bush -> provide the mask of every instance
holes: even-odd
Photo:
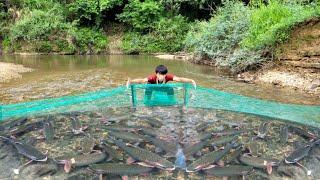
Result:
[[[9,15],[9,14],[6,10],[4,2],[0,2],[0,38],[4,37],[8,32],[7,28],[6,27],[8,23]]]
[[[117,7],[122,6],[124,2],[123,0],[76,0],[72,1],[68,6],[68,18],[80,26],[92,27],[93,26],[97,27],[101,27],[104,16],[105,11],[108,11],[116,8]]]
[[[189,32],[186,39],[186,47],[194,52],[202,58],[208,58],[216,63],[216,65],[227,66],[236,72],[242,71],[248,68],[258,66],[265,61],[267,57],[262,57],[263,52],[273,52],[277,44],[285,42],[289,37],[292,30],[296,24],[303,22],[313,17],[319,16],[319,4],[311,3],[307,3],[307,1],[290,1],[286,2],[278,0],[272,0],[267,3],[261,0],[255,0],[251,2],[251,7],[244,6],[242,3],[237,2],[233,4],[229,1],[224,2],[224,7],[220,8],[215,16],[208,22],[198,22]]]
[[[124,1],[123,3],[123,0],[100,0],[100,11],[109,10],[117,6],[119,6],[123,5]]]
[[[151,32],[147,34],[143,34],[136,32],[126,33],[123,39],[122,48],[125,53],[131,54],[135,54],[140,52],[144,53],[165,52],[174,52],[182,50],[184,46],[183,44],[186,33],[188,32],[189,26],[188,22],[181,16],[177,16],[172,18],[161,18],[159,22],[153,27]]]
[[[38,52],[49,53],[51,52],[53,48],[50,42],[46,41],[39,41],[41,42],[36,42],[35,45],[35,51]]]
[[[23,0],[22,3],[25,9],[26,8],[31,10],[34,9],[39,9],[43,10],[52,8],[58,3],[56,3],[52,0]],[[61,6],[60,8],[62,8]]]
[[[295,25],[317,15],[316,7],[308,5],[304,5],[301,3],[293,3],[295,2],[288,3],[284,3],[277,0],[273,0],[267,5],[261,5],[260,7],[253,10],[250,20],[251,24],[248,36],[244,39],[242,43],[242,47],[248,48],[253,50],[257,50],[267,48],[273,48],[276,44],[285,42],[289,37],[291,31]]]
[[[9,28],[10,30],[7,39],[6,47],[6,51],[9,52],[19,50],[25,50],[22,46],[26,46],[28,51],[33,49],[37,52],[43,52],[48,53],[52,51],[56,51],[55,46],[59,46],[54,42],[63,41],[68,43],[66,39],[68,33],[73,27],[71,24],[66,22],[65,15],[63,14],[63,10],[60,4],[56,3],[51,9],[43,10],[38,10],[35,5],[34,9],[29,8],[30,12],[28,9],[24,11],[20,19],[13,24]],[[67,48],[68,52],[72,52],[72,48]],[[64,47],[69,47],[73,44],[69,44]],[[43,2],[43,7],[46,4]]]
[[[56,51],[61,52],[63,52],[69,54],[74,54],[76,49],[75,50],[75,45],[71,43],[69,44],[67,40],[63,39],[59,39],[55,41],[54,44],[57,48]]]
[[[99,53],[105,51],[106,48],[108,43],[106,36],[103,34],[101,30],[96,30],[88,28],[75,28],[71,33],[72,36],[74,37],[75,41],[74,43],[77,49],[78,53],[83,54]]]
[[[70,24],[65,22],[65,19],[60,10],[59,11],[60,6],[54,6],[56,7],[48,11],[38,10],[33,10],[24,14],[24,16],[11,27],[10,32],[11,30],[10,37],[13,41],[20,40],[28,41],[41,40],[48,40],[49,37],[56,34],[65,34],[66,32],[71,26]]]
[[[143,1],[145,2],[140,2],[140,0],[132,0],[125,6],[122,13],[118,15],[118,19],[128,24],[138,31],[145,32],[151,29],[155,24],[155,22],[158,22],[162,16],[163,10],[164,10],[161,4],[156,1],[149,0]]]
[[[122,39],[122,42],[121,47],[122,51],[126,54],[138,54],[141,50],[140,43],[141,45],[141,35],[139,33],[135,32],[129,32],[125,33]]]
[[[90,26],[94,25],[99,26],[101,21],[101,16],[100,12],[99,1],[95,0],[76,0],[68,6],[69,14],[68,16],[78,24],[78,25],[83,26]]]
[[[217,14],[207,22],[199,22],[194,25],[191,29],[186,38],[185,44],[188,49],[193,51],[202,58],[206,57],[210,59],[215,61],[217,65],[233,67],[236,63],[230,60],[230,54],[234,53],[235,49],[239,48],[239,43],[248,35],[247,32],[250,25],[250,16],[251,12],[249,8],[240,2],[234,2],[227,1],[222,8],[218,9]]]
[[[234,72],[240,72],[245,70],[254,69],[261,66],[267,59],[261,57],[261,52],[257,51],[253,51],[246,49],[236,49],[233,53],[228,55],[227,58],[228,60],[226,61],[231,68],[231,71]]]
[[[153,32],[151,33],[154,38],[153,41],[158,44],[162,52],[174,52],[182,50],[184,45],[183,43],[190,26],[189,24],[183,16],[179,15],[180,16],[175,16],[171,18],[161,18],[159,22],[155,25]]]
[[[4,52],[11,52],[12,50],[11,45],[12,47],[12,44],[9,38],[4,38],[2,42],[2,44]]]

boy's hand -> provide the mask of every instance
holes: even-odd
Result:
[[[197,87],[196,82],[193,80],[192,79],[192,83],[194,87],[195,90]]]
[[[131,81],[129,77],[126,83],[126,88],[128,89],[130,85],[130,81]]]

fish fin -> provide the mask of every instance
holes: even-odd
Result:
[[[195,172],[202,170],[204,166],[200,165],[194,168]]]
[[[154,168],[155,166],[149,164],[144,162],[137,162],[136,164],[146,167]]]
[[[194,170],[190,170],[187,168],[186,167],[186,172],[189,173],[197,172]]]
[[[210,165],[204,168],[202,168],[202,170],[206,170],[216,167],[216,165]]]
[[[65,161],[64,170],[67,174],[68,173],[71,171],[72,165],[70,161]]]
[[[272,165],[271,164],[267,164],[267,172],[269,175],[272,174]]]
[[[126,160],[126,164],[131,164],[135,162],[136,160],[131,157],[130,157]]]

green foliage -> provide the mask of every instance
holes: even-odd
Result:
[[[188,31],[190,26],[186,19],[181,16],[176,16],[172,18],[161,18],[161,20],[157,23],[153,29],[152,34],[151,32],[153,39],[151,40],[158,44],[158,45],[162,52],[174,52],[182,50],[183,46],[183,42]]]
[[[2,0],[0,3],[5,4],[6,8],[19,8],[23,7],[24,0]]]
[[[36,52],[49,53],[51,52],[53,48],[50,42],[48,41],[38,41],[36,42],[34,47]]]
[[[101,21],[101,18],[99,1],[95,0],[75,0],[74,2],[70,4],[68,9],[69,11],[69,17],[72,19],[81,26],[86,26],[95,25],[99,26]]]
[[[33,9],[39,9],[43,10],[45,9],[49,9],[55,6],[58,3],[56,3],[52,0],[24,0],[23,2],[23,6],[28,9],[32,10]]]
[[[183,46],[183,42],[186,34],[189,28],[189,24],[186,19],[181,16],[176,16],[172,18],[161,18],[159,22],[157,22],[150,33],[144,35],[138,32],[134,33],[127,33],[124,37],[122,47],[125,53],[132,54],[141,52],[145,53],[162,52],[174,52],[182,50]]]
[[[219,9],[216,15],[208,22],[199,22],[195,24],[188,34],[185,41],[186,47],[195,51],[195,53],[201,57],[207,57],[216,61],[217,65],[228,66],[232,68],[237,63],[230,61],[230,54],[233,54],[234,50],[239,47],[239,43],[247,36],[247,31],[249,27],[250,23],[250,9],[242,3],[240,2],[233,3],[228,1],[224,5],[223,7]]]
[[[218,65],[227,66],[236,72],[242,71],[252,67],[258,66],[267,59],[261,56],[265,50],[271,51],[279,43],[285,42],[289,37],[294,26],[313,17],[319,17],[319,4],[307,2],[303,0],[284,1],[278,0],[269,0],[268,2],[260,0],[251,1],[250,7],[243,6],[242,3],[237,2],[232,5],[232,1],[226,1],[223,7],[219,9],[216,15],[208,22],[198,22],[189,32],[186,39],[186,47],[193,51],[201,57],[210,59]]]
[[[103,11],[107,11],[119,6],[123,5],[124,1],[122,0],[76,0],[74,1],[68,5],[68,17],[73,21],[79,25],[82,26],[86,26],[88,27],[93,26],[100,27],[102,26],[101,22],[102,22],[104,16]]]
[[[3,2],[0,2],[0,38],[4,36],[5,36],[6,33],[8,33],[5,28],[7,24],[9,14],[6,10],[5,5]]]
[[[142,48],[141,46],[143,43],[143,38],[141,34],[137,32],[129,32],[125,34],[122,40],[122,45],[121,47],[124,52],[124,53],[129,54],[139,54],[137,53],[142,52]]]
[[[170,0],[160,0],[161,4],[163,4],[166,8],[167,10],[178,13],[181,13],[181,7],[183,6],[190,7],[194,7],[199,10],[209,10],[209,11],[213,10],[214,7],[217,6],[221,5],[221,0],[174,0],[176,1]]]
[[[10,46],[11,48],[11,43],[9,38],[4,38],[2,42],[3,50],[6,52],[10,52],[11,50]]]
[[[55,6],[54,8],[48,11],[38,10],[33,10],[27,13],[18,21],[11,27],[10,39],[15,40],[23,40],[28,41],[43,40],[47,40],[50,36],[58,34],[64,34],[69,27],[70,29],[70,24],[66,23],[65,19],[60,10],[60,6]]]
[[[119,6],[123,5],[124,1],[123,3],[123,0],[100,0],[100,11],[109,10],[117,6]]]
[[[159,21],[162,16],[163,10],[164,10],[161,4],[156,1],[149,0],[143,1],[145,2],[140,2],[140,0],[131,0],[124,8],[122,13],[118,15],[119,20],[128,24],[134,28],[135,30],[142,31],[146,31],[151,29],[155,24],[155,23]]]
[[[75,45],[71,43],[70,45],[66,39],[57,39],[57,40],[52,43],[55,44],[56,48],[56,51],[59,52],[63,52],[69,54],[74,54],[76,50],[76,49]]]
[[[19,50],[13,46],[17,42],[24,42],[29,45],[33,47],[36,52],[46,52],[59,51],[63,52],[72,53],[76,51],[82,54],[85,53],[98,53],[105,50],[107,44],[107,40],[104,34],[99,30],[95,30],[88,28],[78,28],[71,24],[66,22],[65,16],[57,3],[53,8],[47,11],[37,10],[35,9],[28,12],[18,21],[11,27],[10,39],[10,43],[7,42],[6,46],[11,48],[13,50]],[[67,39],[74,39],[74,41],[70,41]]]
[[[266,58],[262,58],[261,56],[261,52],[257,51],[253,51],[246,49],[236,49],[233,53],[228,55],[227,57],[227,61],[224,61],[228,63],[227,65],[230,67],[233,72],[239,72],[253,68],[260,67],[264,61],[265,62],[267,60]]]
[[[77,28],[70,34],[75,38],[75,42],[74,43],[76,47],[79,54],[84,54],[99,53],[103,51],[105,51],[106,48],[108,43],[106,36],[103,34],[101,30],[96,30],[88,28]]]
[[[241,43],[243,47],[248,48],[254,50],[272,47],[278,43],[282,43],[286,41],[289,37],[291,31],[295,25],[317,15],[316,8],[309,5],[303,5],[300,3],[282,3],[276,0],[272,0],[268,5],[261,5],[259,8],[253,9],[252,15],[250,21],[251,21],[251,25],[249,29],[249,34]]]

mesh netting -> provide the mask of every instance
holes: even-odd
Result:
[[[138,106],[160,106],[181,105],[187,105],[189,94],[188,92],[191,87],[187,84],[163,84],[159,85],[155,84],[138,84],[134,85],[131,85],[131,95],[132,103],[133,107]]]
[[[132,85],[128,90],[123,86],[112,89],[107,89],[78,95],[47,99],[22,103],[2,105],[0,120],[4,120],[23,116],[38,115],[49,113],[62,113],[76,111],[89,111],[102,108],[113,107],[122,107],[157,106],[183,105],[190,107],[218,109],[247,113],[276,118],[300,123],[317,127],[320,127],[320,106],[308,106],[302,105],[286,104],[263,100],[253,98],[202,87],[198,87],[196,90],[189,84],[178,84],[153,85],[147,84]]]

